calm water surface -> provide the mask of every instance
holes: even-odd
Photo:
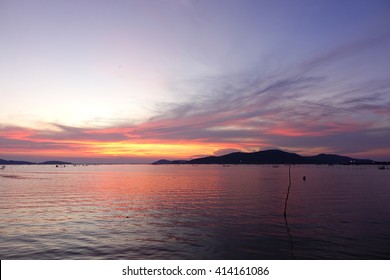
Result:
[[[284,202],[288,185],[288,167],[259,166],[179,165],[103,165],[99,166],[69,166],[58,168],[54,166],[8,166],[0,172],[0,259],[293,259],[390,259],[390,170],[380,170],[375,166],[360,167],[352,166],[291,166],[292,184],[288,207],[287,221],[283,216]]]

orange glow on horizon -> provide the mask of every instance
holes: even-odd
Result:
[[[197,154],[211,154],[215,151],[222,148],[229,148],[233,147],[230,145],[219,143],[186,142],[186,143],[181,142],[153,143],[154,142],[146,143],[118,142],[108,142],[104,143],[90,143],[87,148],[86,152],[97,155],[110,156],[125,156],[158,157],[163,156],[173,158],[187,158]]]
[[[21,156],[26,155],[26,156],[58,158],[58,159],[65,158],[79,157],[96,158],[125,157],[149,158],[188,159],[196,155],[211,155],[215,152],[221,149],[240,149],[241,145],[226,143],[220,143],[196,141],[179,141],[152,139],[140,139],[120,141],[108,141],[74,140],[68,139],[64,140],[60,140],[40,135],[32,130],[25,130],[21,129],[11,131],[6,133],[7,139],[15,142],[22,141],[28,141],[28,144],[17,147],[0,147],[0,153],[9,156],[16,155]],[[120,131],[123,132],[130,130],[125,128],[116,129],[112,129],[94,130],[93,133],[105,134],[108,130],[111,133]]]
[[[301,137],[309,136],[318,137],[335,133],[341,130],[355,131],[356,127],[352,125],[346,128],[346,124],[332,123],[323,124],[324,130],[309,130],[310,125],[301,128],[277,126],[270,128],[259,129],[256,133],[241,136],[238,132],[236,137],[221,138],[215,137],[212,133],[223,133],[240,129],[234,126],[218,126],[204,133],[201,138],[185,140],[190,136],[185,134],[185,130],[180,136],[176,131],[172,120],[161,120],[137,125],[102,128],[85,128],[54,125],[45,129],[40,129],[17,127],[0,127],[0,157],[10,159],[14,157],[49,158],[59,160],[67,158],[103,159],[107,161],[111,159],[120,158],[124,161],[133,159],[145,162],[160,159],[190,159],[196,157],[218,155],[222,152],[236,150],[247,152],[257,151],[263,147],[274,147],[267,138],[272,140],[272,136]],[[278,148],[306,155],[322,153],[338,153],[337,149],[334,150],[330,147],[322,146],[304,147],[283,145]],[[373,154],[379,158],[384,154],[389,154],[390,150],[378,149],[367,153],[363,151],[354,155],[371,158]],[[191,127],[190,122],[187,127]]]

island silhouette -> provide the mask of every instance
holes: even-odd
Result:
[[[0,164],[3,165],[39,165],[37,164],[44,165],[68,165],[73,163],[61,161],[48,161],[42,162],[36,163],[38,162],[22,161],[8,160],[0,159]]]
[[[157,165],[162,164],[378,164],[378,162],[368,159],[359,159],[333,154],[320,154],[313,156],[302,156],[297,154],[274,149],[248,153],[242,152],[235,152],[220,156],[211,156],[198,158],[186,161],[184,160],[166,160],[164,159],[152,163]]]

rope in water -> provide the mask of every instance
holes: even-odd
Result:
[[[287,204],[289,196],[291,185],[291,173],[290,168],[291,170],[291,165],[289,165],[289,184],[287,193],[285,201],[284,213],[284,217],[286,217],[287,211]]]

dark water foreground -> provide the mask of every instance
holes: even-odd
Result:
[[[200,166],[105,165],[56,168],[52,166],[8,166],[0,172],[0,259],[293,259],[390,259],[390,170],[379,170],[374,166],[291,166],[292,185],[288,204],[287,221],[283,218],[284,202],[288,184],[288,168],[284,166]]]

